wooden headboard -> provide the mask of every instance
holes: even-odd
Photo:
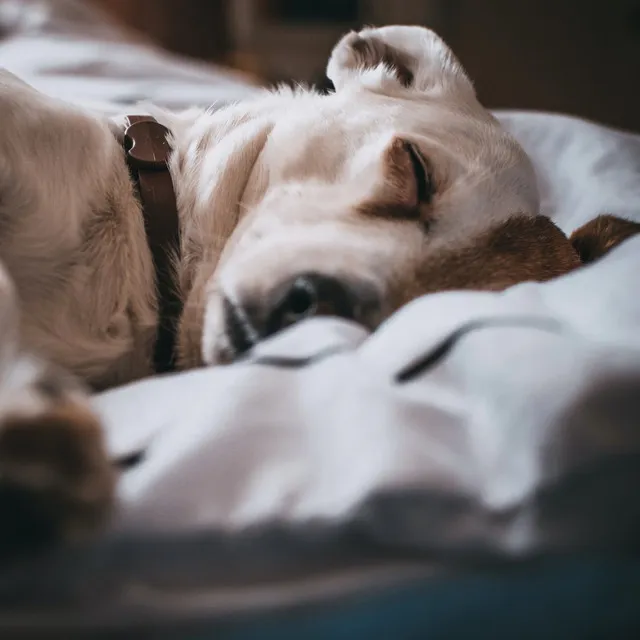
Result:
[[[228,4],[227,0],[88,0],[106,10],[119,21],[143,33],[164,47],[175,52],[220,63],[226,59],[229,46],[229,38],[227,8]]]

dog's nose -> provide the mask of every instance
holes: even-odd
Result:
[[[353,319],[356,311],[356,301],[352,291],[344,284],[336,278],[313,273],[299,276],[282,288],[272,299],[266,320],[265,335],[270,335],[288,326],[307,318],[318,315],[343,317],[349,319]]]
[[[225,310],[227,333],[236,353],[243,353],[260,340],[302,320],[315,316],[334,316],[365,323],[373,308],[377,308],[377,298],[369,288],[346,283],[335,277],[314,273],[305,273],[298,276],[274,289],[265,299],[259,300],[246,299],[233,304],[225,298]]]

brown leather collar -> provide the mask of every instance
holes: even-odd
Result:
[[[177,327],[182,308],[182,304],[175,278],[174,262],[179,258],[180,246],[180,234],[176,198],[167,162],[171,149],[167,139],[168,129],[149,116],[127,116],[123,142],[127,163],[141,202],[147,239],[152,255],[155,269],[158,312],[158,327],[154,352],[154,366],[157,373],[173,370],[175,362],[175,347]]]

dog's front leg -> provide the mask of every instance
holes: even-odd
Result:
[[[54,542],[74,540],[93,531],[104,521],[112,503],[114,483],[114,473],[105,452],[100,424],[89,408],[87,395],[73,377],[22,351],[19,342],[18,306],[11,281],[0,263],[0,561],[4,562],[22,552],[29,552]]]

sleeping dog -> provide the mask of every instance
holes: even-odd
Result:
[[[215,111],[195,110],[175,114],[152,108],[146,117],[109,120],[42,95],[7,72],[0,74],[0,512],[0,544],[13,549],[36,530],[44,541],[74,538],[96,529],[109,514],[116,475],[104,451],[100,425],[89,408],[87,393],[154,374],[167,356],[175,369],[232,362],[257,342],[310,315],[337,315],[373,328],[407,302],[426,293],[451,289],[499,290],[520,282],[555,278],[600,255],[637,230],[639,225],[604,216],[569,238],[540,214],[534,169],[524,151],[477,101],[473,86],[451,51],[432,31],[417,27],[388,27],[347,34],[334,48],[326,71],[336,90],[326,96],[304,89],[266,91],[250,101]]]

